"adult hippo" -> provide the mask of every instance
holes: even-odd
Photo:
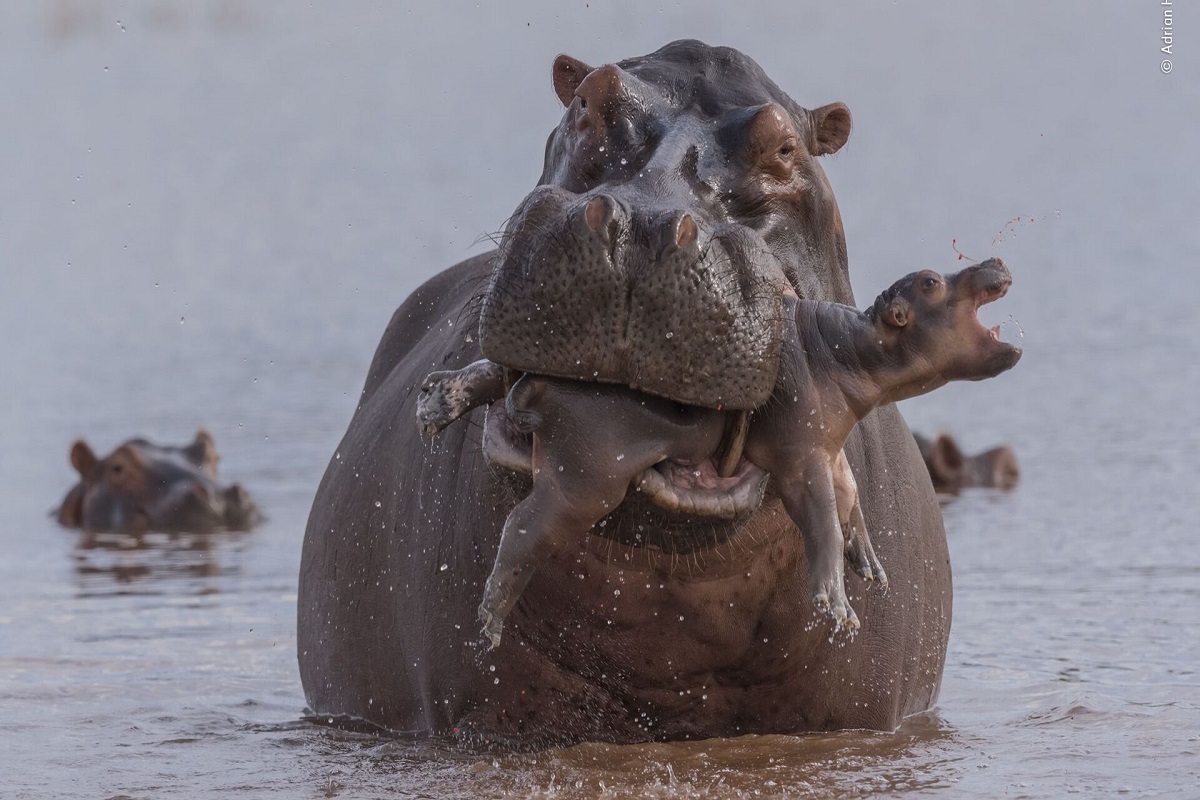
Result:
[[[929,472],[934,488],[939,494],[954,495],[965,489],[974,488],[1013,489],[1019,481],[1020,473],[1018,461],[1014,450],[1006,445],[1001,445],[970,456],[964,454],[954,437],[945,433],[940,433],[933,440],[919,434],[913,434]]]
[[[261,521],[261,515],[247,492],[237,483],[224,487],[217,483],[218,455],[213,438],[206,430],[199,430],[191,444],[180,446],[160,446],[138,437],[122,443],[101,460],[84,440],[76,440],[70,451],[70,462],[79,474],[79,481],[71,488],[54,514],[61,525],[94,533],[112,533],[139,535],[148,531],[205,533],[220,530],[249,530]]]
[[[849,575],[847,589],[863,624],[856,637],[831,637],[832,624],[813,610],[803,547],[776,492],[736,519],[667,512],[632,492],[589,533],[543,562],[506,620],[502,645],[488,652],[475,617],[507,514],[530,491],[529,477],[486,465],[480,446],[482,408],[429,443],[412,422],[422,381],[431,371],[457,369],[484,357],[507,367],[515,380],[524,372],[619,384],[686,404],[732,411],[730,430],[771,396],[781,355],[784,295],[853,304],[840,212],[816,157],[840,150],[851,130],[850,113],[840,102],[806,111],[779,89],[751,59],[734,50],[679,40],[649,55],[595,68],[558,56],[551,76],[566,115],[549,137],[539,185],[518,206],[497,249],[436,275],[398,308],[375,354],[357,411],[318,489],[305,536],[298,598],[298,657],[307,700],[316,715],[357,717],[391,729],[531,748],[583,740],[630,741],[849,728],[894,729],[905,715],[928,709],[937,696],[951,617],[951,578],[940,511],[913,439],[893,405],[882,406],[857,426],[845,446],[879,558],[892,579],[890,591],[865,593],[862,580]],[[717,472],[716,455],[700,472]]]

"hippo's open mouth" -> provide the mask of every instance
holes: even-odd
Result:
[[[987,282],[975,291],[973,306],[970,312],[982,335],[1006,348],[1020,350],[1014,345],[1001,340],[1001,324],[988,328],[978,317],[978,312],[981,307],[994,302],[1005,296],[1011,284],[1011,277],[1006,273],[989,276]]]
[[[766,472],[743,457],[730,477],[719,475],[717,457],[711,456],[700,463],[686,464],[670,458],[642,471],[634,481],[636,489],[644,493],[657,505],[669,511],[691,515],[733,519],[754,510],[761,504],[768,477]]]
[[[668,458],[641,471],[630,481],[630,491],[639,493],[663,510],[686,516],[698,516],[730,520],[751,513],[761,505],[769,477],[767,472],[740,455],[741,441],[730,443],[727,438],[719,449],[703,460],[693,463]],[[503,402],[496,402],[488,407],[484,428],[482,446],[485,457],[491,464],[527,475],[532,474],[533,434],[521,432],[508,415]],[[721,462],[728,459],[730,447],[737,448],[734,465],[727,478],[721,475]]]

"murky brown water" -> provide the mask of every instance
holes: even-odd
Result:
[[[0,6],[0,653],[0,798],[134,797],[833,796],[1061,797],[1066,794],[1195,797],[1200,789],[1200,572],[1193,493],[1200,472],[1198,274],[1200,15],[1176,3],[1179,49],[1171,75],[1160,73],[1158,3],[1009,4],[992,10],[947,3],[806,11],[802,5],[509,4],[496,8],[239,2],[44,2]],[[560,49],[596,63],[649,50],[685,34],[745,48],[800,102],[848,101],[857,122],[850,146],[827,166],[846,220],[855,285],[864,299],[911,267],[954,268],[952,242],[974,258],[1000,254],[1015,272],[1014,289],[986,320],[1020,319],[1028,353],[1014,372],[982,385],[954,385],[903,407],[916,429],[951,429],[970,450],[1009,440],[1022,458],[1024,481],[1013,495],[968,495],[945,510],[956,579],[954,627],[939,708],[890,734],[772,737],[627,747],[590,745],[532,756],[493,758],[306,724],[294,655],[295,590],[302,530],[316,482],[348,419],[373,348],[392,310],[422,278],[476,250],[479,235],[497,228],[537,175],[545,133],[558,117],[548,66]],[[202,424],[216,435],[225,476],[247,484],[271,519],[252,534],[91,540],[57,529],[45,514],[71,482],[66,450],[78,434],[103,450],[134,433],[180,442]]]

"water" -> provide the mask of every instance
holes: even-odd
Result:
[[[1180,51],[1170,76],[1160,73],[1159,4],[887,4],[869,8],[526,3],[448,8],[223,0],[71,3],[5,3],[0,18],[0,409],[0,797],[791,796],[1061,797],[1065,794],[1194,797],[1200,776],[1200,566],[1191,500],[1200,466],[1197,294],[1200,88],[1194,8],[1175,5]],[[844,214],[859,302],[913,268],[955,269],[956,253],[1003,256],[1016,277],[1010,296],[981,313],[986,324],[1019,319],[1027,354],[1014,371],[986,384],[954,385],[903,406],[916,429],[953,431],[969,451],[1007,440],[1022,458],[1023,482],[1012,495],[967,495],[945,509],[955,574],[955,619],[939,707],[891,734],[853,733],[621,747],[590,745],[526,757],[483,756],[306,724],[294,655],[294,608],[300,541],[315,485],[349,418],[373,349],[393,307],[425,276],[482,248],[538,174],[544,135],[558,118],[548,67],[559,50],[596,63],[649,51],[680,35],[743,47],[803,104],[846,100],[856,117],[850,146],[826,164]],[[270,520],[250,535],[90,540],[56,528],[46,514],[72,482],[66,452],[77,435],[104,451],[132,434],[181,443],[203,424],[216,435],[223,474],[253,491]]]

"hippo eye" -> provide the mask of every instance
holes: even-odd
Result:
[[[785,159],[790,157],[793,152],[793,148],[789,145],[785,145],[778,150],[778,154],[780,157]]]
[[[930,290],[934,288],[939,284],[936,278],[930,277],[926,277],[922,283],[922,288],[926,290]]]
[[[114,475],[118,475],[122,474],[123,470],[123,466],[119,464],[115,464],[111,466],[111,470]]]

